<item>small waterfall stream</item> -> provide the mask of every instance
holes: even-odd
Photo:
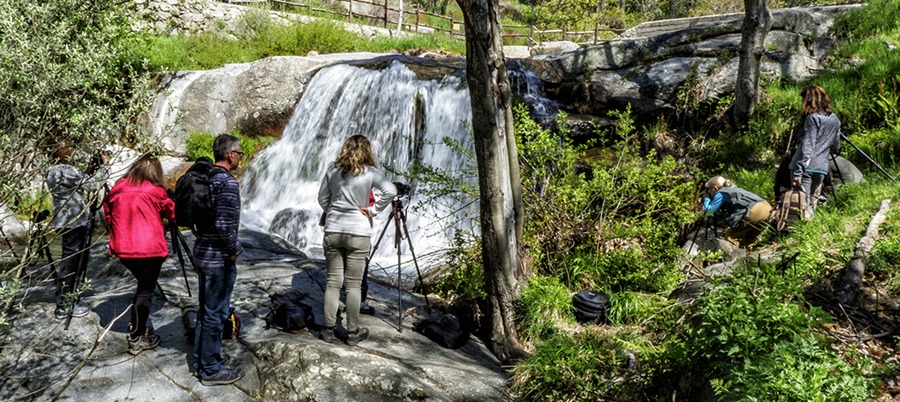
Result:
[[[446,136],[471,150],[471,138],[467,123],[471,115],[468,93],[462,79],[447,74],[438,79],[422,80],[405,64],[395,60],[384,70],[372,70],[346,64],[336,65],[320,70],[311,81],[284,131],[282,138],[260,154],[242,178],[242,223],[251,229],[277,234],[312,255],[321,256],[322,228],[317,224],[322,211],[317,202],[319,185],[327,167],[338,155],[345,139],[356,134],[366,135],[372,143],[381,170],[393,181],[405,181],[387,169],[405,173],[417,161],[446,172],[465,170],[467,160],[443,143]],[[411,240],[420,266],[434,264],[441,248],[446,248],[456,229],[477,230],[477,203],[467,205],[465,200],[447,200],[422,210],[425,201],[418,183],[411,182],[412,196],[403,200],[409,211],[407,222]],[[376,275],[396,275],[397,251],[394,246],[394,229],[392,224],[387,230],[372,261],[371,270]],[[400,250],[404,274],[415,274],[407,242],[404,238]],[[389,208],[374,219],[373,242],[381,234],[389,215]],[[528,87],[523,72],[516,72],[516,87]]]

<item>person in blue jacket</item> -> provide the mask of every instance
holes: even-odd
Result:
[[[766,200],[751,192],[735,186],[732,182],[721,176],[715,176],[708,181],[702,194],[702,200],[705,212],[712,213],[718,224],[729,228],[726,232],[726,239],[736,246],[741,247],[747,247],[753,245],[763,230],[761,223],[767,219],[771,211],[772,207]]]
[[[829,98],[823,88],[816,86],[808,86],[801,91],[802,107],[804,118],[802,129],[803,133],[800,144],[794,154],[789,166],[793,177],[792,182],[793,186],[801,186],[807,197],[808,210],[807,216],[812,218],[820,195],[823,181],[829,170],[829,153],[837,154],[840,150],[840,134],[841,122],[832,111]]]

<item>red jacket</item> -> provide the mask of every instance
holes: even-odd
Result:
[[[123,179],[117,182],[103,200],[103,206],[110,229],[110,253],[123,258],[167,257],[168,248],[162,219],[174,220],[174,203],[163,188],[147,182],[136,184],[131,180]]]

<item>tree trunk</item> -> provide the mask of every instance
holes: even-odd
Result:
[[[511,92],[502,47],[501,28],[497,0],[457,0],[464,14],[466,42],[466,72],[472,110],[472,123],[479,174],[480,212],[483,260],[488,307],[487,317],[490,330],[489,347],[501,362],[508,363],[526,355],[518,341],[514,318],[514,305],[520,289],[520,280],[527,278],[522,262],[523,207],[521,186],[511,107]]]
[[[886,199],[881,202],[879,210],[874,216],[870,222],[864,235],[856,245],[854,255],[851,259],[844,274],[843,280],[842,284],[837,293],[841,302],[845,304],[852,300],[859,289],[869,257],[877,239],[880,226],[885,220],[890,207],[890,199]]]
[[[745,6],[745,15],[741,31],[742,37],[739,52],[739,65],[736,86],[736,93],[733,111],[733,120],[736,127],[740,128],[744,127],[753,115],[759,101],[759,84],[761,57],[764,51],[765,38],[772,25],[772,16],[766,4],[766,0],[744,0]]]

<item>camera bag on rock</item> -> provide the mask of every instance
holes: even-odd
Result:
[[[572,302],[576,319],[581,323],[589,322],[595,324],[605,323],[607,319],[607,315],[609,311],[609,304],[611,296],[605,293],[591,290],[584,290],[579,292],[573,297]]]
[[[266,330],[274,326],[285,331],[298,331],[306,327],[314,324],[314,315],[312,307],[297,301],[283,294],[275,294],[270,296],[272,307],[271,311],[266,315]]]
[[[433,341],[446,348],[457,349],[465,345],[469,338],[469,332],[462,325],[459,319],[452,314],[447,314],[441,317],[424,319],[415,325],[414,330],[424,335]]]
[[[232,306],[226,319],[223,323],[222,339],[225,340],[229,339],[236,340],[238,338],[242,324],[233,307]],[[186,339],[189,344],[193,344],[195,338],[195,334],[197,322],[197,312],[196,308],[188,308],[183,311],[182,319],[185,330]]]

